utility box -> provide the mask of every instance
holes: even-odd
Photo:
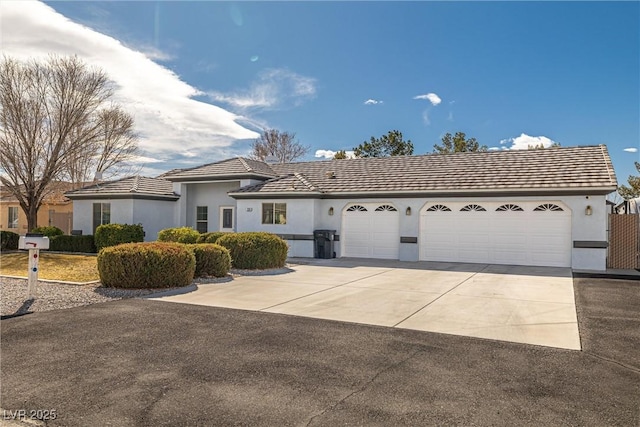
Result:
[[[36,249],[49,249],[49,238],[41,234],[35,234],[27,233],[26,236],[21,236],[19,240],[18,248],[23,250]]]
[[[334,246],[335,236],[336,230],[314,230],[314,257],[317,258],[329,259],[335,257]]]

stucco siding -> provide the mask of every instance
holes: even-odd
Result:
[[[145,232],[145,241],[153,241],[157,240],[158,232],[163,229],[170,228],[175,226],[173,216],[176,202],[159,200],[145,200],[137,199],[133,201],[133,211],[132,224],[142,224]]]
[[[230,182],[202,183],[186,184],[186,205],[184,209],[184,218],[180,225],[196,228],[196,206],[208,206],[208,231],[220,231],[220,207],[236,207],[236,200],[226,195],[229,191],[238,189],[240,185],[240,181],[232,181]],[[233,223],[237,231],[237,215],[234,214]]]

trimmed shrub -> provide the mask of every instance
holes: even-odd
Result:
[[[231,258],[228,249],[216,244],[208,243],[202,243],[200,244],[191,244],[187,246],[194,252],[196,262],[195,277],[205,277],[209,276],[222,277],[226,276],[231,266]]]
[[[40,226],[42,227],[37,227],[32,230],[31,233],[42,234],[50,238],[56,236],[60,236],[64,235],[64,231],[57,227],[53,226]]]
[[[70,252],[92,253],[96,253],[97,249],[95,244],[93,235],[64,235],[60,236],[54,236],[49,239],[51,251]]]
[[[144,242],[144,232],[141,224],[104,224],[97,227],[94,237],[96,248],[97,246],[98,251],[106,247],[113,246],[125,243],[140,242]]]
[[[226,247],[229,251],[231,256],[233,268],[246,269],[259,269],[280,268],[285,265],[288,249],[287,243],[282,239],[274,234],[263,232],[244,232],[240,233],[229,233],[221,237],[217,240],[217,244]]]
[[[158,288],[187,286],[193,282],[196,262],[194,252],[185,245],[174,243],[145,242],[147,243],[128,243],[104,248],[99,253],[97,259],[97,266],[102,284],[107,287],[128,288]]]
[[[228,232],[221,232],[217,231],[219,232],[209,232],[201,234],[199,236],[196,243],[216,243],[218,239],[224,235],[228,234]]]
[[[197,243],[200,233],[194,229],[190,227],[180,227],[178,228],[169,228],[161,230],[158,234],[158,241],[163,242],[168,242],[187,243],[192,244]]]
[[[0,233],[0,250],[4,251],[7,250],[17,250],[19,241],[19,234],[13,232],[2,230]]]

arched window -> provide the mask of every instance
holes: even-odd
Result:
[[[541,204],[534,209],[534,211],[563,211],[563,210],[560,206],[553,204]]]
[[[378,212],[381,211],[390,211],[397,212],[397,209],[391,205],[381,205],[374,210]]]
[[[520,206],[513,204],[504,204],[496,209],[496,211],[523,211],[523,210]]]
[[[364,212],[368,211],[364,206],[358,205],[353,205],[347,209],[347,212]]]
[[[440,204],[436,204],[428,208],[427,211],[431,212],[440,211],[451,212],[451,209],[448,207],[444,205]]]
[[[483,207],[479,205],[475,204],[469,204],[462,208],[461,211],[467,212],[474,211],[485,211],[487,210]]]

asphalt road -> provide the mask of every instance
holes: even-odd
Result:
[[[19,410],[56,410],[56,419],[46,423],[52,426],[109,426],[320,425],[326,426],[347,425],[537,425],[638,426],[640,422],[640,282],[594,279],[575,279],[575,285],[583,352],[446,335],[336,322],[274,314],[143,300],[118,301],[65,310],[33,314],[1,321],[1,405],[5,418]]]

